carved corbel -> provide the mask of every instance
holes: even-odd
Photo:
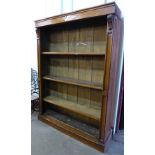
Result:
[[[115,15],[111,14],[107,16],[107,30],[108,34],[112,34],[113,28],[114,16]]]
[[[37,39],[40,39],[40,32],[39,28],[36,28],[36,31]]]

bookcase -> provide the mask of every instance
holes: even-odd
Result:
[[[120,11],[115,2],[69,13],[51,17],[35,21],[37,38],[39,85],[39,89],[40,109],[38,118],[42,121],[71,136],[84,143],[98,150],[103,151],[106,149],[111,138],[112,132],[112,123],[114,99],[116,80],[118,56],[120,40]]]

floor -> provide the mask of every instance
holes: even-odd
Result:
[[[82,143],[68,136],[49,126],[41,122],[37,119],[37,114],[35,111],[31,116],[31,155],[123,155],[124,153],[124,132],[122,131],[118,132],[120,133],[114,136],[114,140],[112,141],[108,150],[106,153],[102,153]]]

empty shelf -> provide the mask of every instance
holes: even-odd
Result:
[[[97,53],[93,52],[42,52],[42,54],[47,55],[89,55],[87,56],[91,55],[89,56],[96,55],[102,56],[103,55],[104,57],[105,53],[97,52],[99,53],[95,52]]]
[[[78,104],[74,102],[70,101],[60,98],[53,96],[48,96],[46,97],[42,100],[46,102],[54,105],[64,109],[69,110],[76,113],[84,116],[95,120],[98,121],[100,120],[100,111],[99,109],[95,109],[88,106],[89,105],[84,105]]]
[[[48,75],[44,76],[43,75],[43,79],[57,82],[68,84],[75,85],[83,87],[91,88],[101,90],[103,90],[103,85],[101,84],[87,81],[77,80],[69,78],[59,77]]]

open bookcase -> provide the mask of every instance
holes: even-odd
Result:
[[[37,33],[38,59],[39,82],[40,94],[39,93],[40,101],[40,106],[39,119],[46,123],[83,142],[101,151],[105,149],[111,136],[112,115],[114,98],[115,81],[117,70],[117,60],[119,49],[120,12],[115,3],[110,3],[108,4],[57,16],[35,21]]]

